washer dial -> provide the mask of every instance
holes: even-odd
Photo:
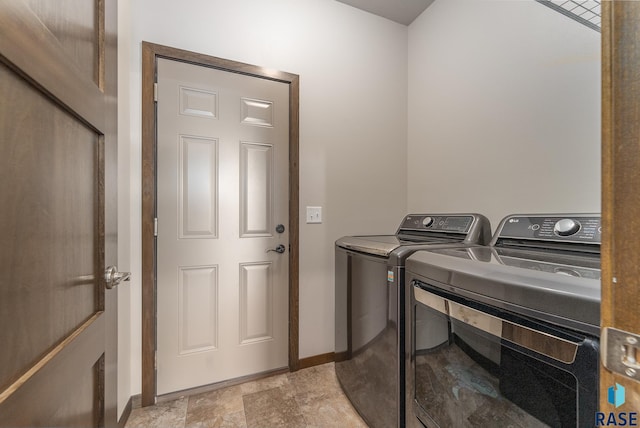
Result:
[[[554,233],[560,236],[570,236],[578,232],[581,226],[580,223],[572,219],[563,219],[556,222],[554,226]]]

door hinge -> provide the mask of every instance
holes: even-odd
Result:
[[[154,102],[157,102],[158,100],[158,83],[154,83],[154,87],[153,92]]]
[[[154,218],[153,225],[153,231],[154,237],[157,237],[158,235],[158,218]]]
[[[611,371],[635,380],[640,382],[640,364],[637,359],[640,358],[640,335],[620,330],[610,327],[606,327],[603,331],[601,339],[602,351],[601,353],[604,366]]]
[[[154,351],[154,370],[158,371],[157,370],[157,351]]]

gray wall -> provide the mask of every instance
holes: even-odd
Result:
[[[534,1],[436,0],[409,28],[408,211],[476,211],[489,216],[494,230],[501,218],[510,213],[600,212],[600,34]]]

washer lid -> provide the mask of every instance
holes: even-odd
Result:
[[[550,251],[512,251],[505,252],[489,247],[478,247],[441,250],[420,250],[406,260],[406,273],[418,280],[485,303],[544,320],[573,329],[599,335],[600,313],[600,282],[597,255],[581,255],[557,253],[555,259]]]
[[[469,244],[486,244],[490,238],[490,225],[486,217],[478,214],[407,214],[403,219],[395,235],[372,235],[346,236],[336,240],[336,246],[366,254],[382,257],[390,257],[391,253],[401,247],[409,246],[464,243]]]
[[[343,248],[367,254],[384,257],[389,257],[392,252],[402,246],[459,243],[463,241],[460,237],[424,236],[417,237],[414,239],[402,239],[395,235],[373,235],[371,236],[346,236],[341,238],[336,241],[336,245]]]
[[[400,240],[394,235],[379,235],[375,236],[348,236],[341,238],[336,241],[336,245],[343,248],[378,256],[388,257],[391,252],[402,245]]]

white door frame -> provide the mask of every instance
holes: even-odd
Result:
[[[156,157],[156,107],[154,97],[154,84],[157,80],[157,59],[162,58],[186,62],[236,73],[283,82],[289,85],[289,244],[289,370],[294,371],[299,368],[299,75],[269,70],[261,67],[146,42],[142,42],[142,49],[142,392],[142,406],[154,405],[156,398],[156,374],[155,363],[156,341],[156,239],[154,231],[154,218],[156,218],[156,176],[157,172]]]

